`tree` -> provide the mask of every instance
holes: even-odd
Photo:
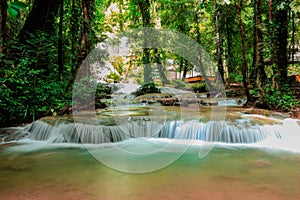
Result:
[[[170,28],[188,36],[191,36],[190,32],[192,28],[194,20],[195,20],[198,7],[195,3],[195,1],[181,1],[175,0],[177,1],[162,1],[161,5],[162,9],[160,16],[161,16],[161,24],[163,27]],[[180,75],[183,71],[181,79],[185,80],[188,69],[189,64],[188,63],[185,59],[179,56],[177,56],[178,61],[179,65],[179,69]]]
[[[91,23],[93,8],[93,0],[82,0],[82,13],[83,15],[81,37],[80,42],[81,40],[81,45],[79,57],[79,62],[77,63],[82,63],[82,62],[87,56],[91,49],[90,39],[91,35],[90,36],[91,27]]]
[[[221,77],[217,77],[223,82],[224,82],[224,73],[223,60],[222,56],[223,52],[223,50],[221,46],[222,44],[222,40],[220,34],[220,20],[219,18],[220,12],[218,8],[217,0],[214,0],[214,6],[215,24],[215,31],[216,45],[216,49],[217,59],[219,75]]]
[[[148,83],[152,82],[151,68],[150,61],[150,48],[147,48],[148,44],[147,32],[144,32],[144,41],[143,56],[142,61],[143,59],[144,69],[144,83]],[[137,4],[142,17],[142,24],[143,28],[151,27],[150,5],[150,1],[148,0],[137,0]]]
[[[0,8],[0,59],[2,56],[1,54],[6,54],[5,41],[6,43],[6,33],[7,27],[6,29],[7,13],[7,7],[8,9],[7,1],[5,0],[1,0],[0,3],[1,7]]]
[[[28,15],[24,24],[18,35],[18,45],[25,48],[24,50],[18,49],[14,49],[13,56],[15,60],[15,64],[18,65],[22,59],[22,58],[27,57],[31,58],[31,64],[27,65],[32,69],[37,70],[44,70],[44,75],[49,75],[51,71],[50,67],[53,61],[53,54],[48,53],[55,49],[50,41],[54,41],[55,30],[54,25],[55,19],[61,0],[35,0],[31,11]],[[36,82],[37,76],[35,76],[34,81],[34,87],[36,87]]]
[[[34,34],[38,31],[43,31],[49,33],[54,33],[54,20],[57,13],[62,0],[35,0],[31,11],[26,19],[25,23],[18,36],[20,43],[25,44],[26,44],[26,40],[30,37],[30,34]]]
[[[277,25],[275,30],[276,46],[276,57],[277,57],[276,61],[276,65],[278,74],[278,78],[277,81],[278,81],[280,86],[281,86],[286,82],[287,78],[287,74],[288,60],[287,51],[288,41],[287,43],[288,37],[288,13],[290,8],[289,5],[290,1],[288,0],[284,0],[286,1],[280,1],[276,2],[278,7],[278,10],[276,11],[275,18],[275,22]]]
[[[260,89],[262,89],[265,83],[267,77],[264,69],[263,58],[263,53],[262,49],[263,43],[262,22],[262,11],[261,4],[262,4],[261,0],[254,0],[254,18],[255,22],[254,31],[254,39],[253,37],[254,42],[253,59],[252,76],[255,81],[255,86],[259,88]]]
[[[169,81],[166,76],[164,72],[164,71],[161,60],[161,53],[158,52],[158,49],[154,49],[154,61],[156,64],[161,80],[161,81],[163,85],[168,84],[169,84]]]
[[[58,44],[58,67],[60,79],[62,79],[63,67],[64,63],[63,62],[63,30],[64,14],[64,0],[61,0],[60,8],[59,23],[59,31],[58,35],[59,39]]]
[[[230,4],[226,6],[226,12],[225,25],[225,29],[227,45],[227,57],[226,55],[227,62],[227,66],[229,77],[230,78],[227,81],[229,85],[232,81],[232,80],[230,75],[234,73],[234,67],[233,58],[234,60],[233,48],[234,24],[235,26],[234,21],[236,13],[234,7]]]
[[[271,37],[270,42],[271,40],[271,58],[270,62],[264,62],[264,64],[274,64],[273,69],[273,85],[276,85],[277,90],[286,83],[289,60],[288,59],[288,40],[289,36],[288,31],[288,26],[289,22],[288,15],[290,8],[290,0],[281,1],[273,0],[269,0],[269,20]]]
[[[80,34],[81,30],[80,27],[80,23],[81,9],[77,0],[72,0],[71,5],[71,16],[69,20],[70,20],[70,31],[71,37],[70,35],[71,41],[70,40],[71,46],[71,53],[70,51],[71,56],[70,60],[71,64],[71,73],[73,77],[75,77],[78,66],[80,65],[82,61],[79,59],[78,58],[78,53],[80,45]]]
[[[241,11],[243,6],[242,0],[239,0],[239,2],[240,3],[236,4],[238,16],[239,25],[240,29],[240,36],[242,41],[241,46],[242,44],[242,53],[243,65],[242,69],[243,81],[244,90],[247,98],[247,102],[244,104],[247,105],[247,103],[253,102],[252,96],[251,96],[248,88],[247,68],[246,52],[245,41],[245,37],[244,32],[242,19],[241,15]]]

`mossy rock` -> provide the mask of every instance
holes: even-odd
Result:
[[[136,97],[139,96],[146,94],[153,93],[161,93],[160,89],[156,87],[154,83],[149,83],[142,85],[137,91],[133,93]]]
[[[137,101],[144,103],[152,104],[155,103],[159,103],[166,106],[169,106],[174,105],[177,101],[178,103],[178,98],[173,95],[174,94],[168,93],[151,93],[153,94],[148,94],[142,95],[136,98]]]

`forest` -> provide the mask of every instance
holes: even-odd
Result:
[[[182,33],[199,43],[213,59],[215,66],[220,75],[219,79],[229,88],[236,83],[242,85],[242,91],[247,100],[244,106],[251,106],[287,112],[299,109],[299,96],[292,86],[296,81],[295,75],[300,75],[300,1],[296,0],[117,0],[1,0],[0,13],[0,94],[0,126],[16,125],[26,122],[30,122],[43,116],[56,115],[65,105],[72,105],[72,90],[74,81],[79,68],[84,60],[99,42],[103,42],[112,35],[133,29],[151,27],[157,29],[168,29]],[[165,65],[160,65],[154,70],[152,65],[141,68],[141,64],[154,63],[165,63],[170,59],[179,66],[176,70],[180,75],[176,83],[184,85],[187,74],[193,67],[188,61],[181,57],[159,49],[146,49],[136,52],[130,60],[125,60],[121,57],[114,57],[110,61],[116,72],[107,75],[107,82],[119,82],[126,81],[126,76],[136,76],[136,83],[141,84],[153,82],[157,85],[170,85]],[[196,83],[192,88],[202,87],[203,83]],[[138,69],[134,74],[132,69]],[[157,71],[157,75],[153,74],[153,71]],[[154,79],[154,75],[159,78]]]

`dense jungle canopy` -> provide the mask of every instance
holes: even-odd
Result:
[[[296,98],[295,92],[291,90],[291,86],[295,81],[291,75],[300,75],[300,2],[296,0],[118,0],[1,0],[0,13],[0,94],[0,125],[4,126],[26,122],[48,115],[55,115],[66,105],[72,105],[72,88],[78,69],[83,61],[96,45],[114,34],[133,29],[147,27],[152,27],[158,29],[170,29],[184,34],[198,42],[211,56],[220,75],[219,79],[224,81],[227,87],[235,83],[241,83],[247,100],[247,104],[266,108],[286,111],[297,109],[299,102]],[[126,76],[135,77],[136,83],[141,84],[154,81],[156,85],[169,85],[169,80],[164,63],[171,59],[180,66],[176,69],[180,74],[177,82],[184,83],[188,71],[194,67],[182,57],[160,49],[145,49],[141,51],[134,52],[131,59],[125,60],[121,57],[113,57],[110,61],[116,72],[107,75],[107,82],[126,82]],[[141,66],[148,63],[162,63],[162,65],[147,65]],[[158,79],[154,79],[153,71],[157,72]]]

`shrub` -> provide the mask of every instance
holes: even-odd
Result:
[[[154,83],[149,83],[142,85],[137,91],[133,93],[136,96],[140,96],[145,94],[154,93],[161,93],[160,89],[157,88]]]
[[[120,82],[122,78],[121,77],[120,75],[114,72],[111,72],[110,74],[105,77],[105,79],[107,82],[111,82],[116,83]]]
[[[208,92],[208,88],[206,82],[204,81],[202,81],[198,83],[193,83],[192,82],[191,87],[194,91],[194,92],[199,93],[204,92]]]
[[[265,89],[265,93],[256,101],[255,105],[258,107],[268,109],[272,109],[286,111],[292,110],[296,108],[296,107],[300,105],[300,101],[296,99],[293,93],[288,86],[288,85],[283,86],[280,90],[277,90],[269,85],[267,85]]]

